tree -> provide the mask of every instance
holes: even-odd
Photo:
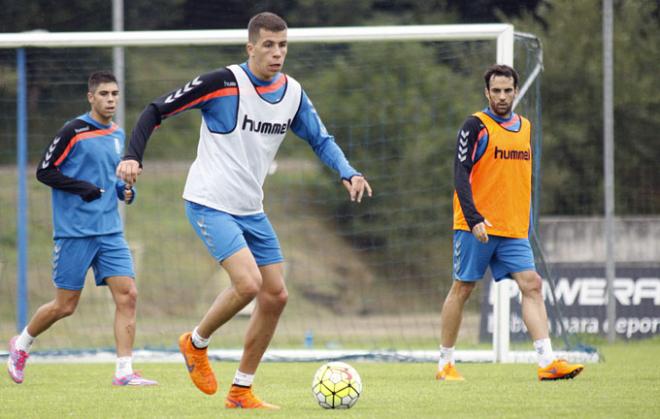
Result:
[[[603,173],[602,122],[602,43],[601,0],[574,1],[560,0],[539,10],[540,17],[549,24],[546,29],[530,15],[514,21],[516,28],[539,35],[544,46],[543,101],[543,132],[544,136],[542,212],[548,214],[602,214]],[[660,104],[659,78],[657,68],[660,59],[658,13],[659,5],[652,2],[623,1],[616,3],[614,19],[615,127],[615,160],[616,210],[618,214],[657,214],[660,210],[660,182],[657,177],[660,158],[657,135],[660,130],[660,118],[656,112]]]

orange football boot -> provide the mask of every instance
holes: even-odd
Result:
[[[439,370],[436,375],[436,379],[442,381],[465,381],[464,377],[460,374],[453,363],[447,363],[442,370]]]
[[[241,387],[233,384],[226,398],[225,403],[226,408],[260,409],[276,410],[281,408],[279,406],[262,401],[253,394],[251,387]]]
[[[546,367],[538,369],[538,376],[539,380],[550,380],[571,379],[578,375],[584,368],[584,366],[580,364],[569,364],[565,359],[556,359]]]
[[[217,382],[215,376],[208,359],[207,352],[207,348],[201,349],[195,348],[192,343],[192,333],[188,332],[180,336],[179,341],[179,347],[184,359],[188,371],[193,382],[198,389],[207,394],[212,395],[217,391]]]

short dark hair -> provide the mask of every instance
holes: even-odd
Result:
[[[484,74],[484,78],[486,87],[488,90],[490,86],[490,81],[493,76],[503,76],[509,78],[513,78],[514,82],[514,88],[517,88],[518,86],[519,75],[515,69],[507,65],[496,64],[491,66],[490,66]]]
[[[117,80],[115,76],[111,71],[104,70],[102,71],[98,71],[93,73],[89,76],[88,83],[88,92],[94,93],[100,84],[105,83],[113,83],[111,82],[117,83]]]
[[[263,29],[273,32],[280,32],[287,29],[287,23],[279,16],[270,12],[262,12],[252,17],[248,24],[248,34],[249,42],[254,43],[258,41],[260,34],[260,30]]]

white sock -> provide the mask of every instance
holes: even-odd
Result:
[[[251,386],[254,380],[254,374],[247,374],[237,370],[234,378],[233,383],[234,384],[242,386],[247,387]]]
[[[555,357],[552,347],[550,338],[546,338],[542,339],[536,340],[533,343],[534,348],[538,356],[538,363],[541,368],[544,368],[551,364]]]
[[[203,349],[209,346],[210,338],[204,338],[199,335],[197,331],[197,327],[194,328],[192,335],[192,342],[195,347],[199,349]]]
[[[17,349],[28,353],[30,350],[35,338],[28,334],[27,327],[25,327],[17,339],[15,344]]]
[[[132,363],[132,356],[126,357],[117,357],[116,362],[116,371],[115,376],[118,378],[126,376],[133,374]]]
[[[446,364],[455,364],[454,353],[455,347],[450,347],[448,348],[441,345],[440,350],[440,356],[439,360],[438,365],[439,370],[442,370]]]

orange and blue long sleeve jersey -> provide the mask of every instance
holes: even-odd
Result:
[[[125,140],[125,133],[117,124],[103,125],[96,121],[88,114],[84,114],[66,123],[51,141],[45,151],[42,159],[39,163],[36,174],[38,180],[52,188],[52,205],[54,238],[74,238],[119,233],[123,229],[117,206],[119,199],[124,200],[124,183],[117,179],[115,172],[121,157]]]
[[[191,109],[199,109],[208,128],[212,133],[225,134],[233,131],[239,122],[237,118],[239,99],[239,91],[234,74],[225,67],[199,76],[181,87],[155,100],[144,109],[132,133],[124,159],[142,161],[147,142],[152,133],[165,119]],[[292,131],[311,146],[316,155],[329,167],[335,170],[345,180],[359,174],[349,163],[340,147],[336,143],[334,137],[330,135],[305,92],[302,91],[300,107],[291,124]],[[247,63],[242,63],[241,67],[245,70],[260,96],[268,102],[279,103],[287,89],[286,76],[280,72],[270,81],[259,80],[249,69]]]
[[[455,193],[467,226],[470,230],[476,225],[484,221],[484,217],[475,205],[473,191],[473,187],[480,187],[472,184],[473,167],[481,160],[489,145],[489,133],[484,123],[477,117],[473,115],[466,119],[458,133],[454,169],[454,179]],[[487,107],[483,112],[505,130],[515,134],[521,130],[523,118],[513,112],[509,118],[504,119],[495,114]]]

